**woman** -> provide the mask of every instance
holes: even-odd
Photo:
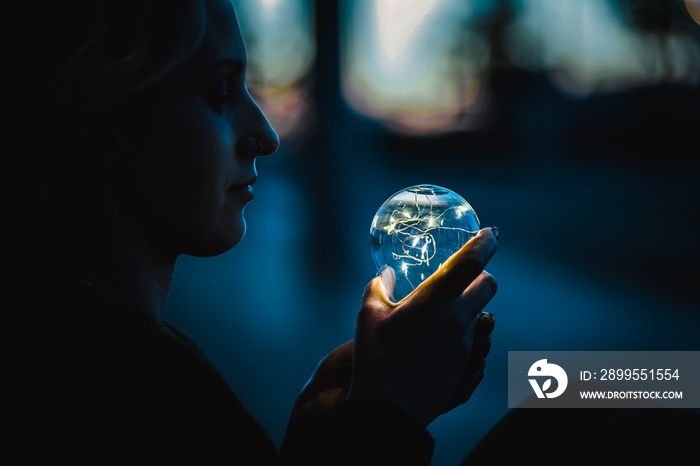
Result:
[[[279,139],[245,88],[246,56],[232,7],[227,0],[87,2],[65,0],[30,5],[18,1],[4,11],[3,37],[5,68],[3,74],[2,237],[5,244],[3,295],[6,308],[5,342],[11,394],[6,401],[6,418],[14,433],[8,443],[29,460],[68,459],[74,463],[124,461],[233,462],[237,464],[277,464],[280,460],[268,437],[245,410],[210,363],[183,334],[159,321],[179,254],[207,256],[223,253],[237,244],[245,232],[244,208],[253,197],[257,157],[275,153]],[[496,249],[497,229],[485,229],[408,298],[396,304],[387,299],[395,277],[389,268],[367,286],[359,314],[356,339],[336,349],[322,362],[295,405],[281,457],[285,464],[429,464],[433,442],[424,428],[439,415],[466,401],[482,378],[494,317],[480,312],[497,290],[493,278],[482,270]]]

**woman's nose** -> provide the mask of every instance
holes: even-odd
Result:
[[[251,111],[248,118],[247,125],[249,129],[247,133],[240,143],[239,153],[248,157],[253,157],[269,155],[275,152],[279,146],[279,137],[266,118],[256,103],[251,98]]]
[[[266,119],[267,130],[264,136],[257,140],[256,144],[258,152],[258,155],[262,156],[269,155],[277,151],[279,144],[279,138],[276,132],[269,123]]]

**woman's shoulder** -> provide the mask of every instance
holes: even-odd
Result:
[[[86,283],[38,279],[17,281],[0,294],[0,303],[11,303],[11,323],[2,330],[12,336],[5,341],[8,347],[4,354],[9,372],[5,374],[12,391],[13,406],[8,419],[17,426],[17,439],[55,439],[57,448],[69,448],[75,438],[80,438],[80,445],[95,444],[94,455],[118,446],[126,453],[138,449],[152,453],[161,460],[165,457],[227,459],[251,450],[248,445],[270,446],[269,439],[249,415],[210,363],[185,334],[173,327],[160,325],[126,303],[112,299]],[[274,448],[262,448],[274,458]]]
[[[118,375],[117,365],[120,353],[124,356],[129,347],[144,345],[139,341],[148,340],[147,334],[155,331],[129,307],[113,302],[91,288],[89,284],[45,277],[24,275],[13,280],[10,286],[4,286],[0,295],[0,302],[5,310],[3,330],[4,359],[14,369],[10,372],[16,385],[26,387],[39,379],[52,381],[43,396],[48,396],[65,391],[76,394],[83,386],[103,391],[108,387],[113,387]]]
[[[25,275],[6,284],[0,292],[0,302],[5,309],[4,341],[24,350],[16,355],[35,355],[47,360],[70,355],[78,361],[85,357],[93,359],[107,351],[117,342],[136,341],[139,334],[145,336],[158,331],[158,326],[139,311],[126,304],[114,300],[96,290],[88,281],[74,281],[40,275]]]

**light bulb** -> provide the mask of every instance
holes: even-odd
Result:
[[[470,239],[476,235],[480,227],[476,213],[469,203],[456,193],[448,189],[432,185],[416,185],[404,189],[391,196],[379,208],[374,218],[370,229],[372,257],[379,273],[386,264],[394,269],[396,276],[396,287],[392,299],[396,302],[404,298],[426,279],[442,266],[444,262]]]

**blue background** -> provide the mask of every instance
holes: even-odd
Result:
[[[497,316],[486,376],[470,402],[437,419],[429,428],[437,442],[433,464],[456,464],[507,411],[507,351],[522,350],[699,350],[700,319],[697,293],[698,227],[698,89],[692,85],[661,82],[582,98],[564,93],[541,71],[505,67],[494,70],[492,78],[492,119],[483,130],[416,138],[389,132],[384,124],[355,113],[340,96],[332,55],[325,55],[320,44],[312,90],[319,116],[315,131],[306,142],[284,145],[277,154],[258,160],[259,181],[255,185],[255,200],[247,208],[248,231],[242,242],[228,253],[212,258],[180,257],[164,318],[185,330],[212,360],[279,447],[293,402],[320,358],[352,336],[363,288],[376,275],[369,251],[369,227],[376,210],[388,196],[407,186],[422,183],[441,185],[459,193],[475,208],[483,226],[497,225],[501,232],[498,252],[486,269],[499,281],[499,292],[486,309]]]

